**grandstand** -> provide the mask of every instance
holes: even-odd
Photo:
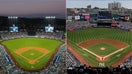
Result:
[[[53,33],[49,32],[37,32],[35,36],[30,36],[26,33],[28,32],[2,32],[1,34],[1,38],[4,40],[6,40],[18,38],[30,37],[34,37],[47,38],[59,40],[61,40],[63,36],[64,32],[62,31],[58,31],[60,32],[53,32],[55,33],[51,32]]]
[[[131,33],[132,29],[132,23],[130,22],[120,22],[120,23],[117,27],[120,29],[127,31],[130,31]]]
[[[91,26],[89,22],[90,21],[67,21],[67,30],[69,31],[78,30],[90,28]]]
[[[73,66],[77,66],[81,64],[81,62],[79,62],[68,50],[67,52],[66,55],[67,53],[66,57],[67,61],[66,59],[66,67]]]

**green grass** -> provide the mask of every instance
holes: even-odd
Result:
[[[81,30],[70,32],[68,32],[67,36],[68,34],[67,38],[68,36],[68,40],[70,40],[76,43],[77,43],[88,40],[97,39],[103,38],[117,40],[128,43],[128,44],[132,44],[132,32],[126,32],[121,30],[108,28],[89,28],[91,29]]]
[[[46,65],[48,61],[51,57],[55,51],[56,48],[61,44],[63,43],[60,41],[48,39],[36,38],[21,38],[19,39],[8,40],[1,43],[4,44],[6,47],[7,45],[8,50],[13,56],[21,67],[27,70],[37,70],[42,68]],[[26,61],[28,60],[23,59],[21,56],[17,55],[14,51],[20,48],[27,47],[30,46],[34,46],[44,48],[49,50],[50,52],[46,55],[40,59],[38,60],[40,61],[35,64],[30,64]],[[27,53],[26,53],[22,55],[27,56],[27,58],[31,58],[29,55],[28,57],[28,53],[33,52],[35,52],[36,56],[34,58],[33,56],[32,59],[38,57],[40,55],[41,57],[41,54],[35,51],[29,51],[27,52]]]
[[[67,32],[67,36],[69,44],[82,56],[85,60],[93,66],[100,66],[98,65],[99,63],[95,58],[95,56],[83,50],[78,46],[76,44],[80,43],[80,42],[88,40],[101,39],[103,38],[106,39],[118,40],[126,43],[129,44],[129,47],[122,51],[115,54],[111,56],[110,56],[108,61],[102,63],[105,63],[105,66],[110,66],[118,61],[129,52],[131,51],[132,47],[132,33],[130,32],[128,32],[116,29],[108,28],[91,28],[84,30],[80,30],[71,32]],[[117,50],[115,46],[108,45],[107,48],[108,49],[112,50],[110,51],[102,52],[100,51],[99,53],[98,49],[102,44],[100,46],[100,43],[98,48],[98,43],[96,47],[96,45],[91,46],[92,48],[93,49],[89,48],[88,49],[96,53],[97,54],[107,54],[113,51]],[[96,48],[94,51],[93,48]]]
[[[31,50],[33,49],[27,51],[22,53],[23,56],[31,60],[36,59],[41,56],[43,55],[43,53],[36,50]],[[35,55],[30,55],[33,54]]]
[[[118,48],[110,44],[105,43],[103,42],[104,43],[99,43],[89,46],[88,49],[89,50],[93,52],[98,55],[107,55],[117,50],[118,50]],[[103,48],[101,47],[105,48],[105,50],[102,50],[99,48]]]
[[[69,44],[81,55],[81,56],[92,65],[95,66],[99,65],[98,64],[98,63],[95,59],[96,57],[91,54],[87,52],[82,50],[79,46],[78,46],[73,42],[71,40]]]

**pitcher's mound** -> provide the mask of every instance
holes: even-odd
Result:
[[[33,53],[29,54],[32,56],[35,54]]]

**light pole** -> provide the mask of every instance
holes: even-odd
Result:
[[[18,17],[16,16],[8,16],[8,21],[9,25],[15,24],[16,25],[18,21],[17,22]]]
[[[54,16],[47,16],[45,17],[46,21],[46,25],[48,25],[50,23],[52,25],[54,25],[55,22],[54,21],[56,17]]]

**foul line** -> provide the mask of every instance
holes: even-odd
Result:
[[[129,45],[125,47],[117,50],[117,51],[111,53],[103,57],[105,58],[117,53],[121,51],[122,51],[128,47],[129,47]]]
[[[84,50],[99,58],[101,60],[103,60],[108,57],[121,51],[122,51],[128,47],[129,47],[129,45],[123,48],[117,50],[107,55],[102,57],[103,56],[100,56],[89,50],[85,48],[80,46],[77,44],[75,44]]]
[[[89,50],[80,46],[77,44],[75,44],[84,50],[88,52],[97,57],[100,58],[101,61],[102,57]]]

